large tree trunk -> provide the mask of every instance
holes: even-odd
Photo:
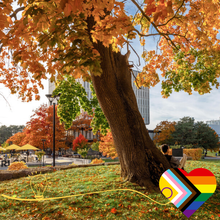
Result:
[[[100,42],[94,45],[99,52],[102,58],[101,67],[103,71],[102,76],[96,76],[92,75],[92,81],[101,107],[110,125],[111,130],[121,166],[121,176],[127,180],[138,183],[139,185],[144,186],[150,189],[158,190],[159,179],[163,172],[170,167],[169,163],[159,150],[156,147],[152,141],[145,126],[143,119],[138,109],[136,98],[132,88],[131,79],[131,75],[126,56],[119,53],[112,52],[111,46],[108,48],[104,47]]]

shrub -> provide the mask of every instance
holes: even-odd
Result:
[[[201,159],[203,150],[201,148],[197,148],[195,149],[183,149],[183,154],[184,152],[187,156],[191,156],[193,160],[200,160]]]
[[[13,162],[8,168],[8,170],[13,171],[11,170],[16,170],[27,169],[28,168],[23,161],[21,162]]]
[[[97,158],[93,160],[92,161],[90,164],[98,164],[106,162],[101,159],[97,159]]]
[[[46,154],[45,153],[42,149],[42,151],[38,151],[34,153],[37,155],[39,161],[41,161],[42,156]]]
[[[80,137],[78,137],[74,140],[73,141],[73,151],[75,151],[79,154],[82,155],[83,159],[84,158],[87,156],[89,148],[88,141],[81,133],[79,136]]]

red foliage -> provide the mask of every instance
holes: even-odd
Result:
[[[74,140],[73,141],[73,151],[77,151],[78,148],[82,148],[86,145],[87,145],[88,140],[81,134]]]
[[[20,146],[27,144],[30,144],[38,148],[43,149],[43,144],[42,139],[46,139],[46,142],[44,144],[44,149],[48,148],[52,149],[53,145],[53,106],[48,107],[47,105],[41,105],[39,108],[34,111],[34,115],[32,115],[30,121],[26,123],[26,126],[22,133],[18,133],[13,136],[9,139],[6,142],[11,141],[15,144],[17,144]],[[68,148],[65,144],[65,132],[64,125],[59,123],[59,119],[56,113],[55,117],[55,147],[57,151],[60,148]],[[57,105],[56,107],[56,111],[57,113]]]

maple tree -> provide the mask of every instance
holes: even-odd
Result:
[[[22,146],[26,144],[29,144],[41,149],[43,149],[43,144],[42,139],[46,140],[44,144],[44,149],[48,148],[53,149],[53,106],[48,107],[48,106],[44,104],[34,111],[34,113],[31,117],[30,121],[26,123],[26,127],[25,127],[23,132],[21,133],[22,132],[17,133],[7,140],[7,142],[11,141],[15,144]],[[68,148],[65,141],[66,137],[65,136],[65,132],[64,125],[60,123],[57,114],[55,116],[55,149],[58,150],[61,148],[67,149]]]
[[[99,146],[99,151],[102,152],[103,156],[111,157],[112,159],[116,159],[114,158],[118,157],[115,147],[114,142],[111,131],[109,129],[107,133],[107,134],[99,139],[101,139]]]
[[[18,125],[13,125],[7,126],[4,125],[0,126],[0,143],[3,143],[14,134],[19,133],[17,132],[22,132],[22,130],[23,130],[25,126],[24,125],[16,126]]]
[[[175,131],[175,126],[176,122],[162,121],[158,124],[157,123],[155,130],[154,128],[154,133],[156,133],[153,139],[155,144],[172,144],[172,138],[171,134]]]
[[[133,50],[130,41],[138,36],[142,45],[147,45],[151,36],[159,36],[158,41],[159,51],[154,50],[144,51],[142,56],[146,64],[136,78],[136,85],[149,87],[156,85],[159,81],[158,70],[160,70],[165,80],[162,81],[162,97],[168,97],[174,91],[183,90],[191,95],[193,90],[201,94],[210,92],[213,86],[218,87],[219,67],[220,63],[219,42],[217,35],[220,28],[220,5],[218,0],[210,0],[206,1],[200,0],[144,0],[139,4],[136,0],[127,1],[105,0],[61,0],[49,1],[21,0],[17,1],[18,8],[14,9],[12,0],[1,0],[0,5],[0,46],[1,50],[0,61],[0,82],[10,89],[12,93],[18,93],[22,100],[31,101],[34,94],[36,100],[40,99],[38,88],[43,88],[42,82],[48,75],[53,83],[56,78],[62,80],[65,75],[71,75],[75,78],[82,77],[83,80],[92,81],[97,98],[110,126],[121,166],[121,175],[126,180],[133,181],[145,186],[149,189],[157,189],[159,178],[166,169],[170,168],[169,164],[150,138],[138,109],[136,99],[131,84],[131,74],[129,62],[130,50]],[[131,5],[137,9],[137,13],[130,13],[124,8]],[[124,55],[119,49],[125,45],[127,46],[127,51]]]
[[[10,143],[11,142],[16,145],[21,146],[22,146],[22,142],[26,135],[24,131],[22,132],[18,132],[6,140],[6,143]]]

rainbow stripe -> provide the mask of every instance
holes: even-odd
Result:
[[[192,171],[188,174],[186,176],[194,185],[201,193],[187,208],[183,213],[186,217],[190,216],[200,207],[204,204],[206,200],[208,200],[215,191],[217,186],[217,183],[214,174],[208,170],[203,168],[199,168]]]
[[[196,169],[192,171],[188,174],[189,173],[177,168],[173,169],[173,168],[164,172],[160,179],[159,186],[163,194],[178,208],[182,211],[185,216],[189,218],[210,196],[215,192],[217,183],[215,177],[212,172],[206,169],[202,168]]]

